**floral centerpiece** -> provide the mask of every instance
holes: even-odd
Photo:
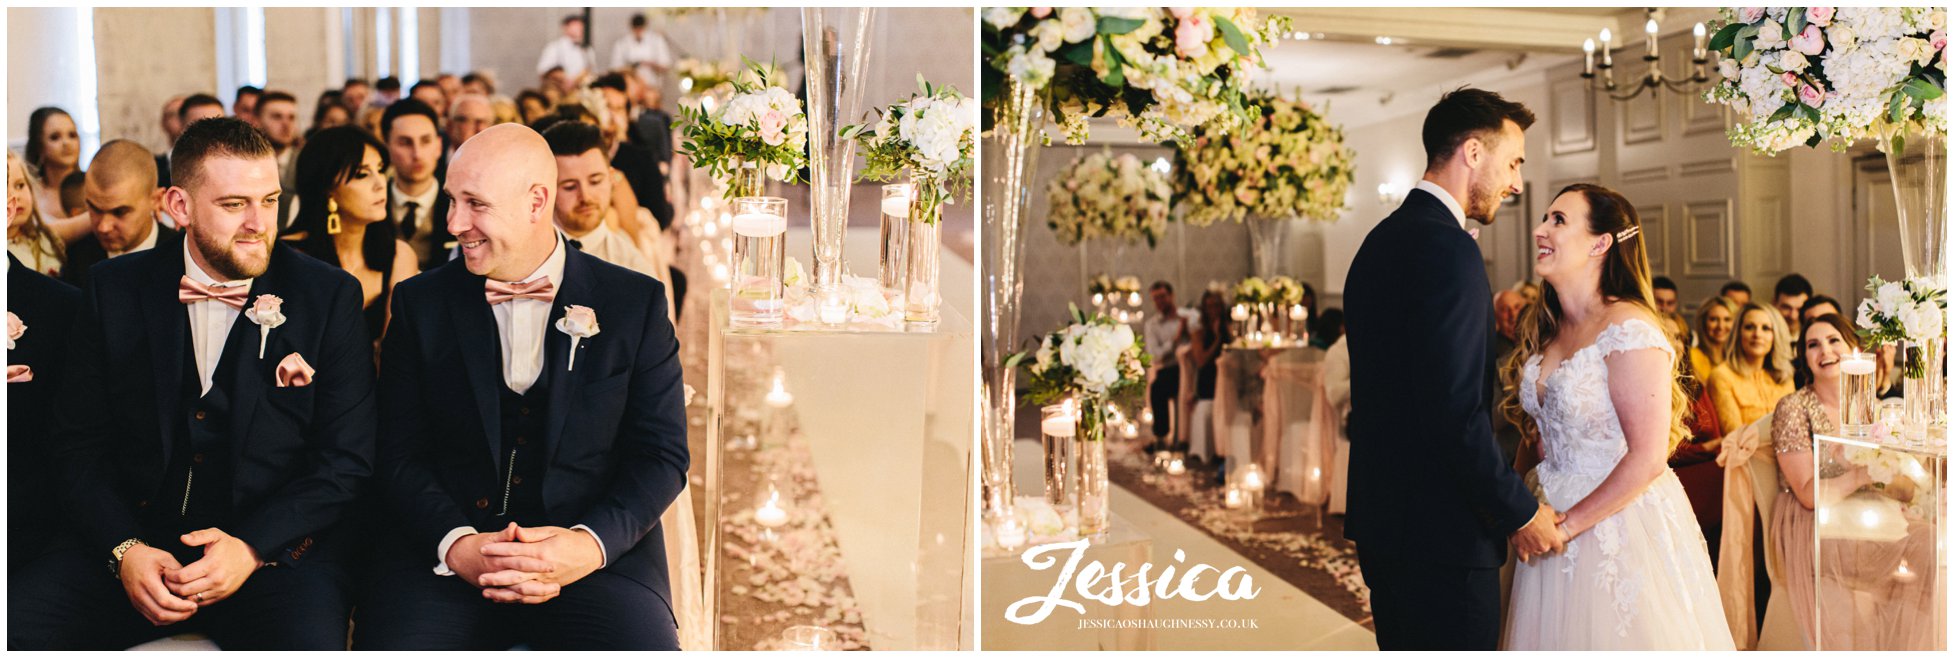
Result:
[[[1733,144],[1767,154],[1830,140],[1833,150],[1842,150],[1860,138],[1875,137],[1885,141],[1907,134],[1946,135],[1946,9],[1935,7],[1745,7],[1723,9],[1708,47],[1722,56],[1718,66],[1722,81],[1704,93],[1705,100],[1734,106],[1741,120],[1728,131]]]
[[[843,130],[843,138],[857,139],[867,162],[861,178],[886,182],[909,176],[917,186],[917,211],[932,221],[939,216],[938,207],[968,192],[973,165],[977,103],[963,96],[953,87],[936,87],[918,75],[917,81],[922,93],[878,111],[878,120],[870,125],[849,126]]]
[[[1048,186],[1049,211],[1048,223],[1063,244],[1072,245],[1084,239],[1107,238],[1128,241],[1145,240],[1151,248],[1165,232],[1170,206],[1170,188],[1165,175],[1148,167],[1130,152],[1118,155],[1102,152],[1082,156],[1061,172]]]
[[[1933,277],[1918,277],[1902,281],[1887,282],[1875,275],[1867,286],[1874,296],[1861,302],[1857,310],[1856,323],[1865,342],[1875,345],[1902,344],[1903,391],[1907,423],[1915,429],[1945,424],[1945,410],[1941,403],[1945,393],[1946,379],[1942,366],[1945,349],[1946,289]]]
[[[1233,290],[1233,296],[1236,304],[1244,304],[1255,305],[1274,301],[1273,289],[1264,279],[1254,276],[1250,276],[1237,283]]]
[[[1114,278],[1106,274],[1096,274],[1088,281],[1088,292],[1095,295],[1104,295],[1110,297],[1118,297],[1140,292],[1140,280],[1136,277],[1131,275]]]
[[[705,168],[714,178],[728,183],[727,199],[758,194],[760,172],[776,180],[793,183],[807,162],[808,124],[799,99],[779,85],[781,78],[749,60],[749,73],[754,77],[730,81],[734,92],[728,101],[710,109],[681,107],[681,118],[685,143],[679,150],[690,158],[695,166]]]
[[[1272,302],[1285,307],[1302,303],[1305,296],[1305,291],[1299,282],[1289,276],[1276,276],[1269,281]]]
[[[1206,226],[1219,221],[1240,221],[1248,217],[1276,220],[1298,217],[1329,222],[1339,218],[1354,177],[1354,152],[1345,145],[1342,130],[1303,102],[1286,100],[1269,93],[1254,93],[1248,100],[1252,120],[1241,130],[1229,131],[1200,126],[1192,131],[1192,139],[1177,152],[1173,186],[1175,205],[1184,221],[1196,226]]]
[[[1057,403],[1066,399],[1077,414],[1077,442],[1064,456],[1077,455],[1077,467],[1060,471],[1078,473],[1078,528],[1081,536],[1098,534],[1106,529],[1109,516],[1109,475],[1105,440],[1112,403],[1137,393],[1145,387],[1149,356],[1130,327],[1098,312],[1088,317],[1075,306],[1071,307],[1072,323],[1040,339],[1029,366],[1030,386],[1025,400],[1038,405]],[[1027,355],[1014,355],[1007,363],[1013,367]]]
[[[1261,64],[1260,51],[1287,29],[1286,17],[1261,19],[1253,8],[1071,7],[991,7],[983,10],[984,89],[987,107],[1008,78],[1044,95],[1069,143],[1082,143],[1087,138],[1087,117],[1110,116],[1137,129],[1146,139],[1163,142],[1185,139],[1188,128],[1211,123],[1226,127],[1243,124],[1249,117],[1242,92],[1246,66]]]

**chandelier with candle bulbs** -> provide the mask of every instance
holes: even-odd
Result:
[[[1694,94],[1711,81],[1708,72],[1708,55],[1706,26],[1700,22],[1694,25],[1691,64],[1693,71],[1686,77],[1672,77],[1664,73],[1658,47],[1659,24],[1652,9],[1645,24],[1645,54],[1642,58],[1647,65],[1646,72],[1637,78],[1619,83],[1615,80],[1612,56],[1614,37],[1610,29],[1604,28],[1599,35],[1599,62],[1597,62],[1597,45],[1595,39],[1588,39],[1583,43],[1584,65],[1582,77],[1587,80],[1590,91],[1602,91],[1616,101],[1626,101],[1637,97],[1647,90],[1665,88],[1675,93]]]

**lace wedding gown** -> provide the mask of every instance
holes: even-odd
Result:
[[[1660,476],[1628,506],[1570,541],[1562,554],[1544,556],[1516,565],[1504,638],[1508,650],[1734,650],[1703,535],[1679,480],[1666,467]],[[1628,449],[1611,397],[1605,358],[1613,353],[1656,348],[1675,358],[1670,342],[1662,332],[1647,321],[1632,319],[1608,326],[1593,343],[1569,356],[1546,380],[1544,392],[1539,388],[1541,357],[1536,355],[1525,364],[1520,385],[1522,407],[1538,422],[1545,455],[1531,478],[1537,497],[1563,512],[1585,498],[1608,476]]]

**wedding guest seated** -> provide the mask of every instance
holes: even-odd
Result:
[[[1801,327],[1809,324],[1814,319],[1821,315],[1828,314],[1834,314],[1845,315],[1838,301],[1831,297],[1824,295],[1813,295],[1804,301],[1797,311]]]
[[[102,261],[130,253],[145,251],[165,242],[164,237],[175,237],[176,231],[160,224],[156,216],[159,201],[166,191],[157,189],[155,183],[157,175],[152,154],[132,140],[115,140],[101,146],[90,165],[85,186],[86,205],[92,233],[68,246],[68,259],[63,279],[74,285],[85,286],[93,266]]]
[[[494,109],[488,97],[476,94],[464,94],[455,98],[449,106],[446,127],[447,146],[449,154],[467,140],[495,123]]]
[[[77,171],[68,175],[62,182],[60,189],[60,201],[64,216],[71,217],[79,216],[86,213],[83,197],[83,189],[86,179],[84,172]]]
[[[204,119],[224,116],[224,109],[221,101],[212,95],[199,93],[187,97],[179,108],[180,122],[186,129],[191,124]]]
[[[376,81],[373,87],[373,96],[369,102],[369,106],[385,108],[397,102],[402,99],[402,89],[400,80],[394,76],[385,76]]]
[[[541,120],[553,110],[553,103],[541,93],[530,89],[524,89],[516,96],[515,101],[518,108],[521,122],[527,124],[533,124]]]
[[[1780,278],[1774,286],[1773,306],[1778,311],[1792,335],[1799,334],[1800,320],[1799,309],[1813,294],[1813,289],[1809,281],[1799,274],[1793,273]]]
[[[382,339],[388,318],[389,300],[395,284],[419,272],[415,254],[407,243],[397,239],[387,213],[388,164],[385,146],[356,127],[344,126],[321,131],[299,154],[295,190],[300,200],[290,239],[298,250],[352,274],[360,284],[366,334],[374,341]]]
[[[38,177],[39,191],[36,202],[44,219],[51,221],[73,217],[61,203],[62,185],[69,175],[82,171],[79,165],[80,143],[75,122],[65,110],[50,106],[35,109],[30,115],[24,155],[27,162]]]
[[[422,80],[411,87],[407,97],[423,102],[440,114],[445,114],[448,109],[449,98],[439,84],[431,80]]]
[[[1835,650],[1896,650],[1930,648],[1932,634],[1945,620],[1931,613],[1935,578],[1895,578],[1907,565],[1933,564],[1935,541],[1930,522],[1910,522],[1896,510],[1919,493],[1911,477],[1888,475],[1883,482],[1865,467],[1826,455],[1820,471],[1814,472],[1814,434],[1838,434],[1840,424],[1842,356],[1861,349],[1853,328],[1841,315],[1824,314],[1807,324],[1797,348],[1799,369],[1808,371],[1809,384],[1784,397],[1776,406],[1771,435],[1778,463],[1780,496],[1773,508],[1768,540],[1780,556],[1780,573],[1804,576],[1781,579],[1807,647]],[[1815,565],[1814,545],[1818,535],[1813,510],[1820,505],[1838,505],[1849,496],[1896,512],[1889,517],[1908,526],[1899,540],[1823,538],[1822,565]],[[1829,480],[1822,495],[1815,483],[1820,476]]]
[[[344,559],[363,542],[338,530],[372,464],[375,425],[371,347],[359,326],[358,287],[352,277],[274,241],[276,197],[280,194],[272,148],[259,131],[234,117],[191,123],[173,149],[174,186],[164,202],[186,225],[186,238],[99,265],[88,281],[55,398],[51,465],[59,483],[44,498],[74,525],[77,536],[11,573],[8,583],[9,649],[119,649],[177,633],[202,632],[228,650],[343,650],[346,645],[350,571]]]
[[[1175,357],[1179,348],[1190,341],[1192,327],[1199,323],[1200,313],[1192,309],[1183,309],[1177,305],[1173,286],[1164,280],[1153,282],[1149,292],[1157,312],[1148,315],[1144,321],[1143,334],[1146,349],[1151,356],[1152,381],[1149,388],[1149,405],[1153,413],[1154,450],[1167,449],[1175,414],[1173,410],[1179,397],[1180,385],[1180,365]]]
[[[165,151],[156,155],[156,165],[159,172],[159,187],[166,187],[170,185],[167,177],[168,161],[167,147],[173,144],[182,131],[184,125],[178,111],[189,96],[185,95],[177,95],[170,98],[164,105],[162,109],[159,123],[165,134]]]
[[[68,532],[64,516],[44,499],[59,483],[49,468],[52,444],[48,435],[54,421],[54,381],[65,372],[64,364],[72,321],[80,308],[80,290],[30,268],[9,252],[7,259],[7,356],[6,395],[12,408],[7,417],[8,566],[10,571],[53,547],[46,536]],[[26,208],[9,201],[10,221],[17,224],[29,217]]]
[[[1317,348],[1326,350],[1342,336],[1344,325],[1344,315],[1341,308],[1333,307],[1325,310],[1311,322],[1310,345]]]
[[[314,124],[304,133],[304,139],[308,140],[319,131],[329,128],[353,124],[352,115],[343,105],[340,99],[339,92],[330,90],[322,94],[315,105]]]
[[[450,201],[441,191],[443,150],[438,114],[427,104],[412,98],[395,102],[386,109],[382,118],[380,134],[389,152],[389,161],[394,173],[388,195],[389,214],[396,226],[398,236],[410,245],[421,270],[431,269],[447,261],[455,238],[444,228]]]
[[[340,99],[344,108],[353,114],[361,111],[367,106],[372,90],[367,81],[361,78],[350,78],[345,81],[340,91]]]
[[[1742,306],[1734,338],[1727,343],[1723,361],[1713,369],[1709,378],[1710,389],[1725,436],[1760,419],[1774,408],[1782,398],[1793,391],[1792,353],[1782,318],[1773,310],[1755,302]]]
[[[1721,533],[1724,468],[1715,461],[1721,450],[1722,428],[1717,416],[1716,408],[1702,376],[1694,368],[1694,359],[1680,359],[1677,364],[1679,381],[1683,392],[1690,401],[1689,410],[1683,421],[1690,435],[1675,447],[1667,462],[1682,485],[1705,537],[1713,566],[1717,562]],[[1672,342],[1679,349],[1690,342],[1688,326],[1678,313],[1670,313]]]
[[[557,123],[542,133],[555,157],[556,171],[556,196],[553,220],[574,247],[612,264],[664,281],[669,274],[654,270],[651,263],[627,237],[616,233],[613,227],[616,210],[611,203],[614,171],[604,155],[605,139],[600,129],[584,123],[566,121]]]
[[[624,173],[636,198],[637,204],[649,209],[661,228],[670,225],[674,215],[674,209],[665,197],[666,177],[653,153],[647,148],[627,139],[632,127],[627,91],[627,76],[619,73],[609,73],[599,77],[591,83],[591,88],[599,92],[604,100],[603,114],[600,118],[611,166]]]
[[[1202,401],[1212,402],[1215,397],[1218,372],[1217,360],[1228,343],[1233,339],[1227,303],[1220,291],[1210,289],[1204,291],[1199,303],[1200,315],[1191,342],[1191,356],[1197,368],[1195,398],[1197,404]],[[1216,478],[1225,479],[1228,468],[1217,460]],[[1211,445],[1217,437],[1210,436]],[[1157,420],[1160,415],[1157,410],[1155,416]]]
[[[1715,368],[1723,363],[1735,325],[1737,307],[1724,297],[1716,296],[1702,302],[1695,316],[1694,344],[1689,351],[1689,358],[1693,370],[1701,381],[1707,383],[1709,376]]]
[[[1495,336],[1497,361],[1502,362],[1518,342],[1517,330],[1520,316],[1528,303],[1524,295],[1513,289],[1504,289],[1494,295]]]
[[[385,510],[366,596],[358,608],[354,644],[359,649],[504,649],[523,642],[537,649],[679,649],[659,518],[684,487],[689,463],[678,347],[659,282],[568,247],[552,225],[556,164],[544,139],[524,125],[500,125],[484,131],[458,149],[443,190],[457,200],[448,222],[461,240],[460,259],[398,285],[393,301],[395,323],[385,339],[378,486]]]
[[[484,71],[472,71],[462,76],[461,81],[463,92],[467,93],[493,97],[496,92],[493,78]]]
[[[1729,300],[1740,307],[1751,302],[1751,290],[1748,285],[1740,281],[1733,281],[1725,283],[1719,291],[1719,295]]]
[[[1665,276],[1656,276],[1651,279],[1651,286],[1657,311],[1664,314],[1675,313],[1679,311],[1679,299],[1677,287],[1673,280]]]
[[[462,93],[462,88],[460,79],[455,74],[447,72],[442,72],[434,78],[435,84],[440,88],[444,95],[450,102]]]
[[[261,88],[251,85],[242,85],[236,91],[233,101],[231,115],[247,122],[255,127],[260,127],[257,114],[257,106],[264,92]]]
[[[63,272],[66,255],[64,244],[45,224],[35,201],[36,182],[19,156],[10,150],[6,154],[7,170],[8,253],[27,269],[51,276],[58,276]]]

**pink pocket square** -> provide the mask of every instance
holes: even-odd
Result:
[[[276,386],[281,388],[288,387],[301,387],[311,385],[315,371],[298,353],[291,353],[281,361],[276,370]]]
[[[8,365],[6,373],[6,383],[24,383],[33,381],[33,374],[30,367],[25,365]]]

